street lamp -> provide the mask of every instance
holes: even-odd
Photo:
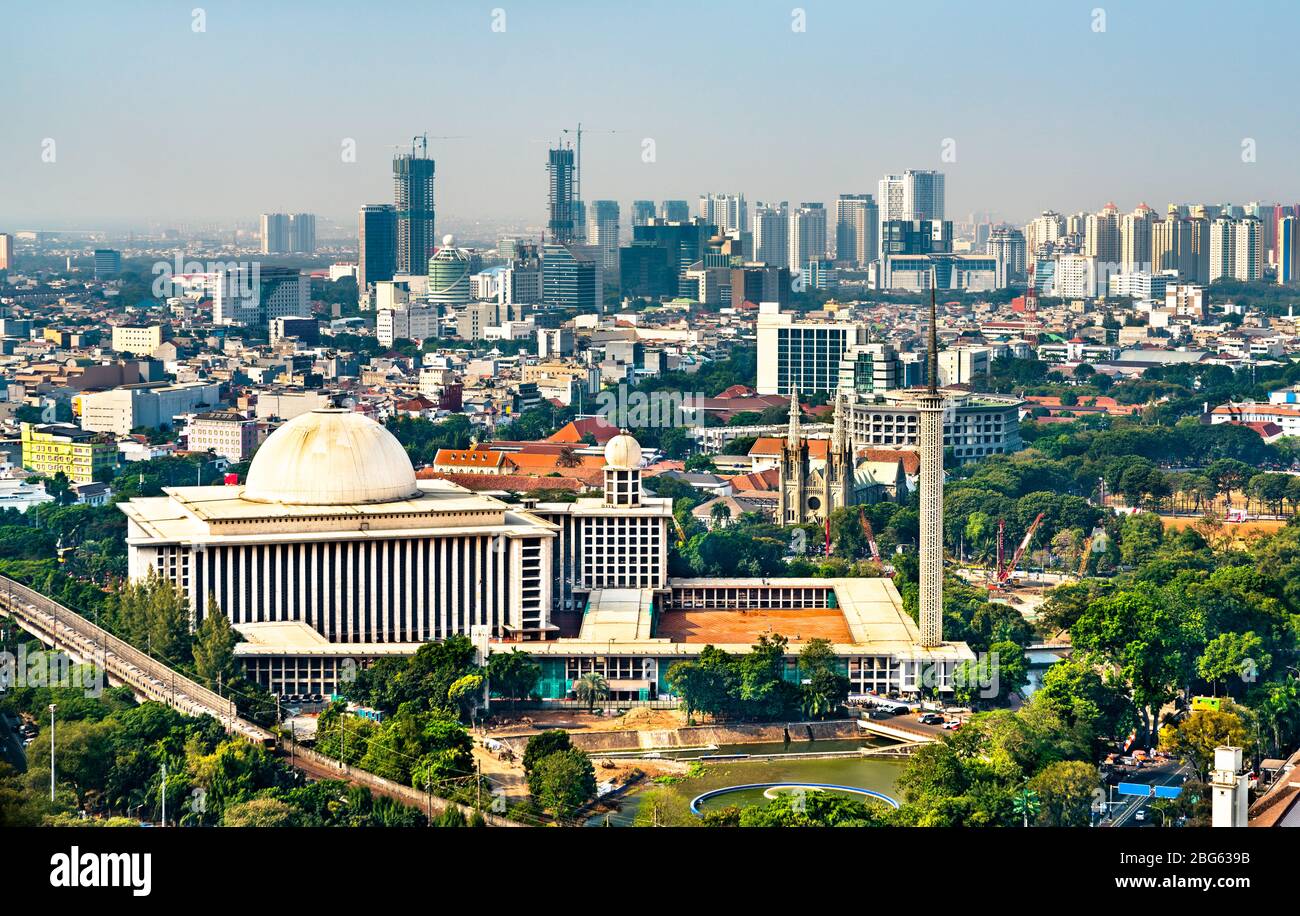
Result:
[[[56,704],[51,703],[48,708],[50,715],[50,799],[53,804],[55,800],[55,718]]]

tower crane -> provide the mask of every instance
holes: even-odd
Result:
[[[622,131],[615,129],[584,128],[580,121],[575,129],[563,128],[561,133],[568,134],[574,134],[576,139],[574,189],[574,196],[576,200],[583,200],[581,189],[582,151],[582,138],[584,133],[603,133],[608,134],[621,133]]]

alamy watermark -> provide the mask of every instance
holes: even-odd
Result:
[[[16,654],[8,651],[0,652],[0,693],[15,688],[39,688],[82,689],[86,697],[97,698],[103,694],[104,676],[102,670],[93,665],[79,664],[65,653],[51,650],[29,649],[27,645],[22,645]]]

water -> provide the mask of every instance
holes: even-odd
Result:
[[[758,783],[801,782],[845,785],[874,790],[898,799],[896,784],[906,761],[897,757],[856,757],[814,758],[791,757],[742,760],[703,761],[705,773],[697,778],[684,777],[666,788],[688,805],[693,798],[711,790],[728,786]],[[875,739],[835,739],[811,742],[805,741],[720,746],[717,750],[690,749],[664,754],[679,759],[697,759],[703,755],[735,753],[747,754],[782,753],[788,754],[848,750],[863,747],[878,747],[892,743]],[[703,810],[768,803],[762,789],[717,796],[702,803]],[[620,799],[620,809],[609,820],[615,826],[632,824],[642,801],[642,789]],[[591,818],[590,825],[604,825],[604,814]],[[647,779],[643,788],[657,788],[656,782]]]

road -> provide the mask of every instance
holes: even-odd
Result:
[[[1195,772],[1189,765],[1172,762],[1158,767],[1147,768],[1126,776],[1124,781],[1146,783],[1156,785],[1180,785]],[[1102,822],[1101,826],[1115,827],[1142,826],[1141,822],[1134,820],[1137,811],[1155,799],[1151,797],[1114,796],[1118,799],[1115,804],[1117,813]]]

